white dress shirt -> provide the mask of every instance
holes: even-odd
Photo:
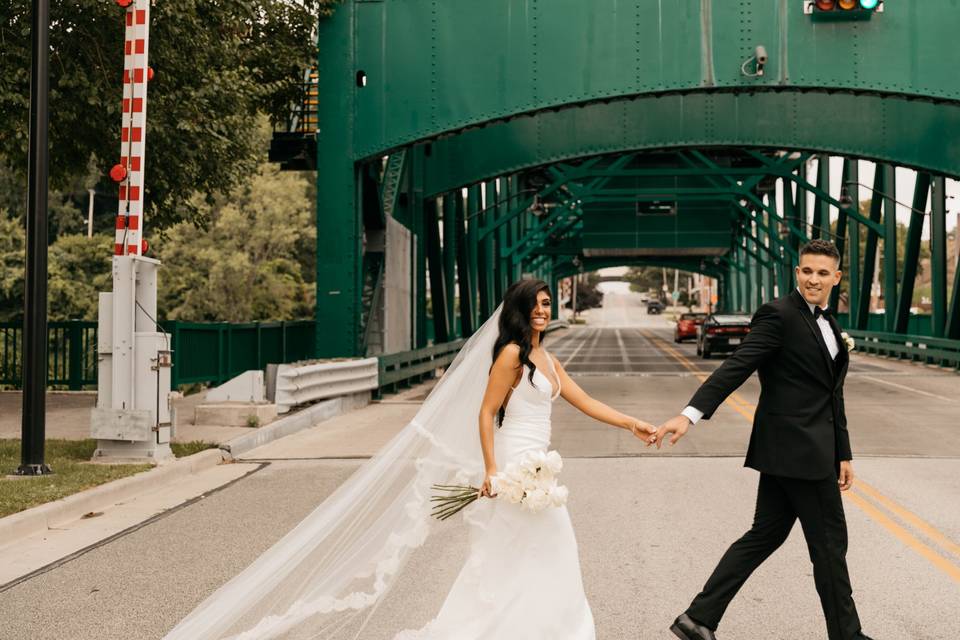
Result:
[[[822,315],[815,320],[822,335],[832,360],[836,358],[839,352],[839,346],[835,335],[827,318]],[[680,413],[689,419],[692,424],[696,424],[703,416],[703,412],[692,406],[688,406]],[[806,303],[812,315],[817,306],[808,302]]]

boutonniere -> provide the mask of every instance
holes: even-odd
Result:
[[[855,340],[846,332],[842,332],[841,337],[845,344],[848,352],[853,351],[855,347]]]

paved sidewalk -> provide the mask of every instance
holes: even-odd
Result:
[[[90,437],[90,411],[96,404],[96,392],[71,392],[47,391],[46,437],[52,439],[82,440]],[[237,436],[250,432],[251,428],[198,425],[194,423],[195,407],[204,401],[205,391],[195,394],[175,399],[173,403],[177,418],[176,434],[172,441],[181,442],[201,441],[222,444]],[[22,394],[18,391],[0,391],[0,438],[21,438]]]

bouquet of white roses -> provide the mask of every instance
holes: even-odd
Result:
[[[523,508],[531,512],[537,512],[552,506],[561,506],[567,503],[568,489],[564,486],[558,484],[556,477],[562,470],[563,462],[558,452],[531,451],[524,455],[519,461],[509,464],[504,471],[497,473],[492,479],[492,488],[495,496],[512,504],[518,504]],[[441,493],[430,498],[434,503],[432,515],[441,520],[447,519],[478,499],[479,489],[471,486],[449,485],[434,485],[433,489]]]

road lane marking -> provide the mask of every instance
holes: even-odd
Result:
[[[911,392],[928,397],[952,403],[960,402],[960,400],[939,395],[911,387],[904,385],[888,381],[868,375],[860,375],[859,378],[882,384],[902,390]]]
[[[665,341],[657,337],[646,332],[641,332],[644,337],[658,348],[673,358],[690,371],[702,382],[706,380],[708,376],[704,374],[697,368],[681,353],[677,351]],[[728,405],[752,423],[754,416],[755,407],[736,392],[732,392],[723,402]]]
[[[853,491],[846,491],[844,497],[856,505],[871,518],[885,528],[894,536],[956,581],[960,583],[960,567],[941,556],[928,546],[919,540],[859,494]]]
[[[854,480],[856,489],[865,494],[905,522],[921,532],[944,550],[960,559],[960,546],[954,542],[934,527],[907,509],[881,493],[876,489],[862,480],[858,478]]]
[[[861,479],[856,478],[854,490],[843,493],[846,497],[877,523],[885,528],[898,539],[960,583],[960,566],[943,557],[935,550],[917,538],[858,493],[862,492],[871,497],[891,512],[919,530],[946,550],[960,556],[960,547],[913,513],[886,497]],[[659,346],[687,367],[692,368],[688,360],[656,336],[651,337]],[[740,397],[738,400],[742,407],[734,405],[735,410],[752,422],[756,407]]]
[[[580,342],[580,343],[567,359],[562,363],[564,368],[574,359],[587,343],[589,337],[584,336]],[[599,330],[594,328],[594,333],[592,337],[599,335]]]

